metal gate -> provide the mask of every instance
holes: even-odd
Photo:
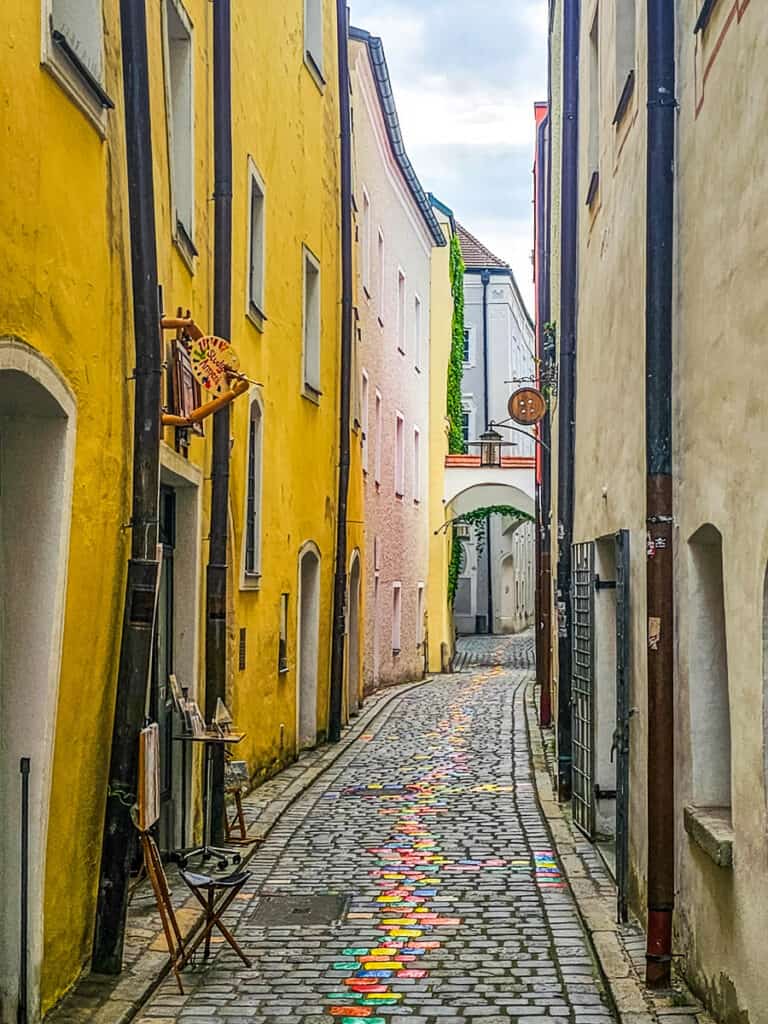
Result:
[[[616,670],[617,722],[614,737],[614,747],[616,754],[616,780],[617,792],[616,815],[616,871],[618,920],[625,923],[628,919],[629,793],[629,766],[631,705],[630,646],[630,535],[628,529],[616,533]]]
[[[572,726],[572,805],[574,822],[591,840],[594,836],[596,815],[594,783],[594,542],[574,544],[572,564],[572,657],[571,684]]]

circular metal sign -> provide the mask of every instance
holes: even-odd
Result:
[[[215,336],[205,336],[192,342],[189,351],[192,370],[196,378],[207,393],[215,395],[220,394],[228,387],[228,377],[238,369],[239,361],[229,341]]]
[[[529,387],[519,389],[512,394],[508,403],[508,412],[511,418],[519,424],[528,426],[538,423],[546,414],[547,410],[546,401],[543,395],[538,389]]]

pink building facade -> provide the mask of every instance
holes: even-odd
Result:
[[[364,440],[366,606],[363,669],[365,692],[424,675],[429,543],[429,371],[431,254],[434,246],[446,244],[444,236],[404,150],[380,39],[352,28],[350,58],[354,122],[355,198],[358,214],[357,290],[358,314],[357,371],[360,383],[359,418]]]

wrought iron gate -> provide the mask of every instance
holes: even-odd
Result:
[[[572,666],[571,676],[572,732],[572,805],[574,822],[591,840],[594,836],[596,815],[594,783],[594,542],[574,544],[572,563]]]
[[[631,715],[630,674],[630,535],[628,529],[616,533],[616,671],[617,721],[615,734],[617,803],[616,808],[616,871],[618,920],[625,923],[628,919],[629,785],[630,720]]]

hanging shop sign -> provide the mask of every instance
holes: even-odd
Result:
[[[541,391],[532,387],[525,387],[517,390],[511,396],[508,403],[508,412],[511,418],[519,424],[526,426],[534,425],[543,419],[547,411],[546,401]]]
[[[229,341],[215,336],[204,336],[192,341],[189,353],[193,373],[205,392],[214,396],[222,394],[229,386],[230,379],[239,375],[239,361]]]

